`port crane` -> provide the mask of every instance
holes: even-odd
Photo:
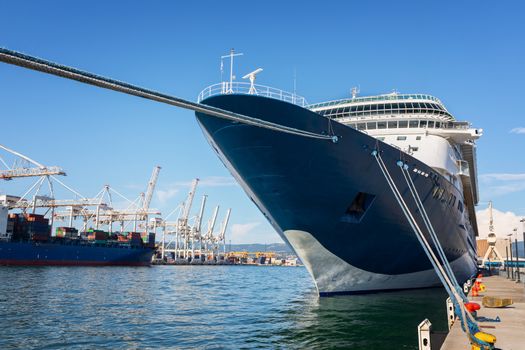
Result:
[[[0,156],[0,163],[7,169],[0,170],[0,179],[7,180],[11,180],[15,178],[27,177],[59,175],[67,175],[62,168],[55,166],[45,166],[38,162],[20,153],[0,144],[0,148],[10,154],[16,157],[14,164],[10,167],[4,159],[5,158]]]
[[[65,176],[66,174],[62,168],[55,166],[46,166],[19,152],[0,144],[0,149],[5,151],[9,156],[14,157],[13,165],[9,166],[4,156],[0,156],[0,162],[6,169],[0,171],[0,179],[9,180],[17,178],[23,178],[36,177],[38,178],[26,191],[22,196],[2,196],[0,202],[10,210],[18,209],[25,213],[30,211],[34,214],[37,208],[47,208],[46,214],[51,210],[50,221],[52,226],[56,208],[65,207],[70,207],[70,213],[78,211],[80,212],[85,211],[85,207],[94,206],[98,208],[106,208],[107,204],[103,202],[102,197],[97,195],[95,198],[87,198],[58,179],[55,175]],[[75,195],[76,199],[59,200],[55,199],[55,192],[54,183],[57,183],[67,190]],[[45,184],[48,184],[49,194],[45,195],[41,194],[42,188]],[[70,227],[73,223],[70,219]]]
[[[184,237],[184,246],[186,253],[189,249],[190,241],[191,238],[191,258],[194,259],[194,235],[192,234],[192,230],[188,223],[189,223],[189,215],[194,198],[196,189],[199,181],[199,179],[197,178],[193,180],[191,188],[189,192],[186,200],[182,206],[182,216],[178,219],[177,232],[178,235]]]
[[[489,201],[489,233],[487,238],[487,242],[489,246],[482,260],[482,265],[485,266],[485,262],[490,261],[491,256],[493,262],[498,262],[503,264],[504,260],[503,256],[501,255],[496,246],[497,239],[496,235],[494,231],[493,212],[493,208],[492,201]]]
[[[229,208],[221,226],[220,232],[216,235],[213,234],[217,221],[219,206],[216,206],[210,218],[207,222],[206,230],[203,229],[203,223],[204,213],[208,197],[207,195],[203,195],[199,211],[196,216],[190,216],[191,209],[199,179],[195,179],[192,183],[186,199],[162,220],[154,222],[154,226],[162,228],[161,255],[161,259],[164,261],[168,253],[173,253],[175,260],[181,263],[189,263],[193,264],[206,263],[211,259],[215,262],[215,257],[220,255],[220,251],[219,247],[221,242],[225,251],[225,234],[231,211]],[[168,221],[167,219],[178,211],[178,216],[176,220]]]
[[[72,217],[79,218],[83,218],[85,227],[90,219],[94,219],[95,229],[99,229],[100,225],[108,225],[109,232],[113,232],[113,225],[116,221],[120,223],[120,232],[124,232],[126,225],[125,223],[133,222],[133,231],[137,231],[140,222],[146,222],[141,228],[148,230],[148,217],[154,215],[162,215],[159,210],[150,208],[150,205],[161,167],[155,165],[145,193],[140,193],[139,197],[134,201],[130,200],[115,189],[106,184],[96,197],[100,199],[101,204],[97,206],[95,210],[86,210],[56,213],[55,219],[59,220],[63,220],[68,216],[72,222]],[[124,209],[113,209],[113,195],[115,195],[129,203],[128,207]],[[103,197],[108,197],[108,205],[103,205]]]
[[[147,191],[143,197],[143,203],[142,208],[146,211],[148,210],[151,202],[156,185],[161,167],[159,166],[155,166],[152,172],[151,178],[150,179],[148,183]]]

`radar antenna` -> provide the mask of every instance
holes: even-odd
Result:
[[[250,83],[249,95],[250,94],[257,94],[256,88],[255,87],[255,83],[256,75],[263,71],[262,67],[257,69],[249,73],[242,77],[244,79],[249,79]]]
[[[351,91],[352,99],[355,99],[356,98],[358,93],[360,93],[360,87],[352,87]]]

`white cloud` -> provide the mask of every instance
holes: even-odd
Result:
[[[249,235],[254,228],[260,225],[260,222],[248,222],[250,223],[238,224],[233,224],[231,227],[230,231],[231,239],[235,241],[244,240],[245,236]]]
[[[210,177],[200,178],[199,179],[198,187],[216,187],[233,186],[238,185],[234,178],[230,176],[226,177],[220,176],[208,176]],[[189,181],[182,181],[172,184],[173,186],[186,187],[190,187],[193,181],[193,180]]]
[[[483,191],[483,195],[486,197],[491,198],[511,193],[518,192],[525,190],[525,173],[490,173],[488,174],[483,174],[479,176],[480,183],[482,184]]]
[[[156,193],[158,199],[161,204],[164,204],[179,193],[180,187],[174,187],[164,190],[157,190]]]
[[[230,186],[234,186],[238,185],[234,178],[232,177],[231,177],[209,176],[211,177],[204,178],[199,181],[199,186],[206,187],[219,187]]]
[[[190,188],[193,182],[193,180],[189,181],[181,181],[173,183],[161,189],[156,190],[156,195],[161,205],[162,204],[166,204],[169,200],[178,195],[181,190],[186,193]],[[233,177],[210,176],[199,180],[198,188],[203,187],[217,187],[236,186],[238,185]]]
[[[512,129],[511,128],[510,133],[519,134],[525,134],[525,127],[517,127]]]
[[[518,229],[518,239],[522,239],[522,233],[523,227],[520,221],[521,217],[510,211],[504,212],[498,210],[493,207],[493,212],[494,230],[497,236],[501,238],[506,238],[508,234],[513,233],[513,229],[516,228]],[[478,227],[480,238],[487,238],[489,231],[489,210],[487,207],[486,209],[477,211],[477,217]]]
[[[524,180],[525,182],[525,173],[519,173],[515,174],[509,173],[490,173],[488,174],[484,174],[480,175],[480,179],[483,181],[494,181],[492,180],[501,181],[515,181]]]

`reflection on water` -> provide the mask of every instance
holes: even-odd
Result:
[[[439,289],[352,296],[342,296],[319,299],[305,268],[283,267],[209,266],[161,266],[149,268],[61,268],[49,267],[27,268],[0,268],[0,349],[39,349],[132,348],[195,348],[210,349],[233,348],[287,348],[294,349],[317,348],[366,349],[417,349],[416,326],[426,317],[432,321],[434,329],[444,330],[446,326],[445,293]]]

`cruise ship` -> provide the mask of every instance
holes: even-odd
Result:
[[[475,206],[478,201],[475,142],[482,134],[482,130],[471,127],[470,123],[456,120],[439,99],[430,95],[393,93],[362,97],[354,90],[349,98],[308,105],[301,96],[268,87],[255,85],[251,83],[225,82],[207,87],[199,96],[200,103],[310,133],[332,136],[332,140],[308,137],[218,118],[197,112],[196,116],[207,139],[222,161],[277,232],[295,251],[311,274],[320,296],[431,287],[440,285],[438,277],[403,212],[373,154],[376,150],[419,226],[425,228],[424,222],[399,165],[400,160],[408,172],[459,283],[463,283],[476,273],[476,244],[477,228]]]
[[[359,97],[354,92],[350,98],[309,105],[302,97],[273,88],[255,85],[255,76],[261,68],[245,76],[251,83],[234,82],[233,74],[233,48],[230,53],[230,80],[204,88],[195,103],[5,49],[0,49],[0,61],[196,111],[196,116],[205,136],[222,161],[270,223],[285,241],[291,245],[310,273],[321,296],[326,295],[429,287],[439,285],[439,279],[419,240],[433,235],[415,228],[420,227],[434,233],[459,283],[463,283],[476,273],[476,244],[477,228],[475,206],[478,201],[475,142],[482,134],[482,130],[471,127],[469,123],[456,120],[439,99],[428,95],[391,93],[377,96]],[[429,220],[433,229],[426,227]]]

